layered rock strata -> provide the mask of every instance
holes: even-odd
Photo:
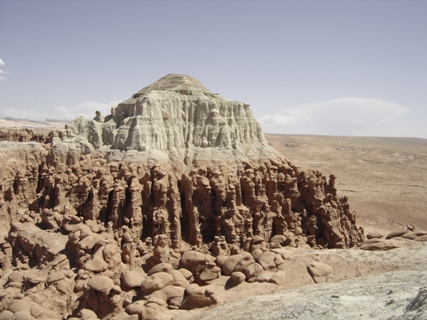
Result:
[[[269,146],[247,104],[226,99],[207,90],[200,82],[188,76],[171,74],[141,90],[111,110],[111,114],[105,117],[98,112],[93,120],[78,118],[64,129],[50,133],[49,144],[0,142],[0,158],[8,165],[0,170],[0,210],[4,224],[3,233],[6,238],[0,245],[4,285],[3,309],[14,314],[24,310],[36,319],[35,306],[44,305],[58,315],[65,316],[110,318],[114,315],[132,318],[132,313],[142,319],[155,319],[158,314],[171,318],[171,310],[199,307],[218,303],[218,286],[211,284],[225,275],[230,279],[225,287],[247,281],[268,281],[279,284],[283,281],[283,264],[287,258],[286,247],[347,248],[359,245],[363,240],[363,229],[357,227],[355,213],[350,210],[346,197],[338,197],[335,185],[335,176],[326,177],[319,171],[305,170],[295,165]],[[10,307],[18,300],[28,304],[21,309]],[[54,294],[58,299],[41,301],[40,296]],[[61,240],[55,241],[50,238],[55,232]],[[41,230],[36,238],[34,228]],[[36,266],[37,272],[30,273]]]
[[[211,92],[195,79],[189,76],[171,74],[164,77],[151,85],[141,90],[111,110],[111,114],[105,117],[98,113],[93,120],[77,118],[67,130],[67,135],[82,137],[98,150],[106,150],[108,160],[147,161],[157,162],[162,161],[171,162],[179,168],[181,174],[196,161],[224,162],[234,167],[237,162],[252,160],[258,161],[281,157],[279,153],[269,146],[258,123],[254,118],[247,104],[229,100]]]

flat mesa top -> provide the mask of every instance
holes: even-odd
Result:
[[[184,91],[191,92],[199,92],[207,94],[214,94],[204,86],[201,82],[194,78],[188,75],[176,74],[168,74],[150,85],[145,87],[135,94],[139,96],[147,93],[154,90],[171,91],[176,91],[180,92]]]

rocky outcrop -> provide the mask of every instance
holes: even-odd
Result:
[[[0,225],[0,234],[4,237],[10,229],[10,223],[18,210],[23,208],[27,208],[36,198],[39,187],[40,175],[43,170],[47,153],[46,149],[41,144],[34,142],[25,142],[19,143],[7,141],[2,141],[0,144],[0,161],[2,164],[0,167],[0,218],[2,222]]]
[[[9,128],[5,129],[1,128],[0,131],[0,141],[23,142],[28,142],[32,141],[41,142],[45,142],[46,139],[43,134],[37,133],[32,129],[24,128]]]
[[[136,315],[141,319],[169,318],[180,309],[189,309],[219,303],[219,291],[247,282],[267,282],[278,285],[286,281],[284,270],[290,253],[285,248],[347,248],[359,245],[363,240],[363,228],[357,227],[355,213],[351,211],[346,197],[338,197],[333,174],[328,178],[318,171],[301,169],[269,146],[247,104],[228,100],[209,91],[193,78],[181,75],[169,75],[138,92],[112,110],[111,114],[104,117],[98,112],[93,120],[79,118],[62,130],[51,131],[48,144],[0,142],[0,156],[8,165],[0,170],[0,211],[6,222],[0,247],[5,292],[2,309],[15,314],[22,311],[9,306],[20,299],[29,305],[25,312],[35,318],[30,305],[39,304],[64,316],[109,318]],[[316,281],[324,281],[331,270],[317,263],[307,268]],[[36,294],[39,290],[43,295],[60,293],[66,300],[39,301]],[[37,277],[30,271],[37,266]]]
[[[407,229],[396,231],[390,233],[385,236],[378,232],[373,232],[368,234],[367,238],[364,242],[359,248],[363,250],[374,251],[385,251],[395,249],[410,248],[417,247],[421,243],[427,241],[427,231],[415,231],[413,226],[408,226]]]
[[[98,113],[93,120],[78,118],[67,128],[65,136],[69,137],[77,135],[83,137],[97,149],[107,149],[107,159],[112,160],[141,161],[170,161],[181,170],[177,173],[181,174],[186,170],[182,167],[191,166],[195,161],[212,162],[224,162],[234,167],[237,162],[251,160],[260,161],[283,157],[276,151],[269,147],[260,126],[254,118],[247,104],[229,100],[211,92],[195,79],[185,75],[170,74],[138,92],[111,110],[111,114],[105,117]]]

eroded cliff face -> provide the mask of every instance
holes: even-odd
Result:
[[[43,160],[46,156],[48,152],[41,144],[34,142],[23,142],[19,143],[6,141],[0,141],[0,148],[0,218],[2,222],[0,226],[1,233],[7,233],[11,221],[19,209],[28,208],[28,205],[36,198],[36,194],[39,187],[40,174],[43,170],[42,166]]]
[[[258,124],[245,104],[225,99],[209,91],[193,78],[181,75],[168,75],[137,93],[113,109],[111,114],[105,117],[99,114],[91,121],[80,117],[63,130],[50,133],[49,145],[0,142],[0,154],[7,165],[0,172],[0,211],[5,221],[1,246],[2,282],[4,290],[1,308],[12,314],[26,310],[32,318],[67,316],[110,318],[119,313],[127,319],[136,314],[142,319],[156,319],[156,313],[168,320],[176,309],[188,309],[217,303],[216,289],[211,283],[225,274],[234,286],[243,281],[268,281],[281,284],[287,247],[326,248],[347,248],[361,244],[364,230],[357,227],[355,213],[351,211],[346,198],[337,196],[335,176],[325,177],[321,172],[299,168],[268,146]],[[32,312],[36,306],[42,306],[52,314]],[[17,300],[26,302],[27,307],[12,307]]]
[[[226,99],[205,89],[196,79],[189,76],[177,75],[169,75],[143,89],[113,109],[111,114],[106,117],[98,115],[92,120],[80,118],[75,120],[67,132],[68,136],[77,135],[82,136],[96,149],[107,150],[107,160],[147,161],[151,159],[175,162],[178,167],[190,167],[196,161],[227,162],[229,166],[241,161],[255,160],[259,161],[282,157],[277,151],[269,147],[259,125],[253,116],[247,104]]]

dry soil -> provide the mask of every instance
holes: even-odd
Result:
[[[366,231],[379,230],[385,232],[396,230],[411,224],[422,230],[427,230],[427,139],[409,138],[361,137],[348,137],[301,135],[283,135],[265,134],[270,145],[282,153],[289,160],[306,168],[317,170],[328,176],[332,173],[337,176],[337,187],[339,194],[348,196],[351,207],[356,211],[358,218],[358,224],[362,225]]]

